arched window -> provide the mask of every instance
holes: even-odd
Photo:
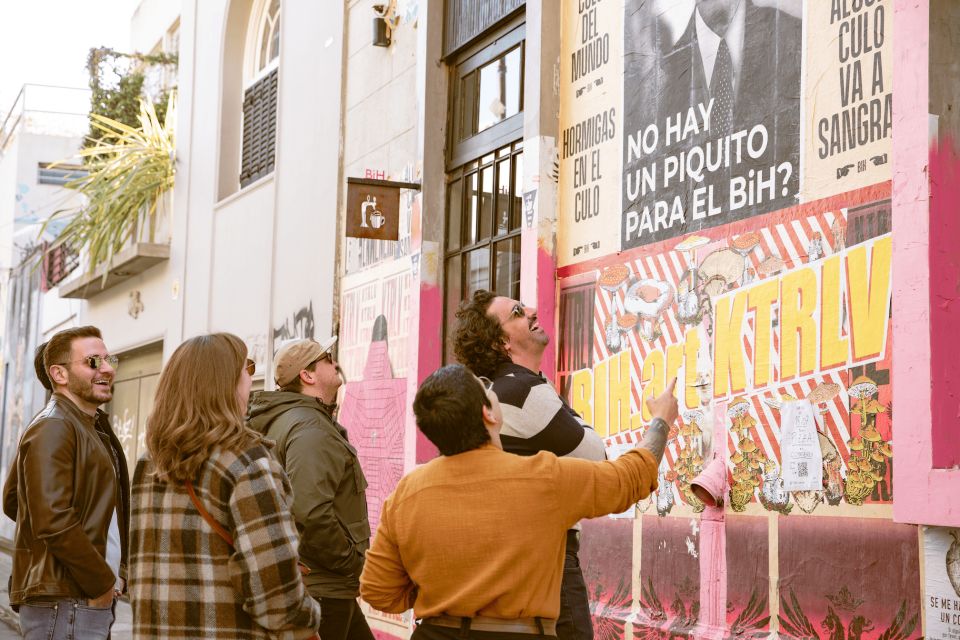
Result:
[[[258,23],[256,46],[253,75],[259,76],[276,65],[279,59],[280,43],[280,0],[270,0],[269,5],[262,5]]]
[[[251,15],[251,33],[247,40],[247,48],[244,89],[240,182],[241,188],[273,172],[275,163],[278,85],[281,30],[281,0],[262,0],[255,3]]]

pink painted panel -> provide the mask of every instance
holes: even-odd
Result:
[[[632,579],[630,563],[622,560],[631,556],[633,528],[634,521],[627,519],[598,518],[584,521],[579,556],[593,619],[594,636],[596,640],[618,640],[624,637],[625,622],[631,611],[631,591]]]
[[[442,322],[443,318],[442,295],[440,288],[434,284],[424,282],[420,284],[419,299],[419,337],[416,379],[418,387],[427,376],[440,367],[442,360]],[[411,419],[410,428],[416,429],[416,464],[422,464],[436,457],[439,453],[435,446],[417,429]]]
[[[930,217],[932,229],[929,252],[930,286],[930,322],[931,342],[934,347],[931,351],[932,440],[933,468],[960,467],[960,360],[957,356],[960,352],[960,216],[956,215],[960,207],[960,161],[952,139],[941,137],[939,147],[930,150]]]
[[[895,638],[912,639],[922,637],[920,618],[921,600],[918,537],[916,528],[888,521],[847,518],[788,518],[779,519],[779,617],[780,637],[810,637],[812,629],[822,637],[836,638],[883,639]]]
[[[893,351],[893,406],[906,408],[912,418],[899,424],[895,444],[899,462],[893,470],[899,498],[894,501],[894,516],[897,521],[948,526],[960,526],[960,501],[956,498],[960,485],[960,470],[934,469],[931,370],[931,334],[917,327],[929,327],[931,322],[931,303],[929,179],[929,86],[928,65],[930,5],[927,0],[896,0],[895,5],[894,78],[899,98],[894,102],[893,165]],[[935,334],[933,344],[941,337]]]

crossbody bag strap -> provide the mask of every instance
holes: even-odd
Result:
[[[232,536],[219,524],[205,508],[196,495],[191,481],[188,480],[184,482],[185,488],[193,504],[204,519],[219,536],[232,548],[234,548],[234,544]],[[311,574],[311,569],[301,562],[298,562],[298,569],[302,577]]]
[[[234,544],[232,536],[217,522],[205,508],[196,495],[191,481],[187,479],[184,483],[187,492],[190,497],[192,502],[204,519],[219,536],[232,548],[234,548]]]

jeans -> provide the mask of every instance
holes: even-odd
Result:
[[[375,640],[373,635],[360,608],[356,599],[345,599],[322,597],[317,599],[321,606],[321,619],[319,634],[323,640]]]
[[[114,610],[115,604],[107,608],[88,607],[85,599],[66,598],[52,601],[35,601],[20,605],[19,615],[21,634],[25,640],[106,640],[110,635],[110,630],[115,618]]]
[[[557,640],[593,640],[594,635],[587,591],[578,558],[580,531],[570,530],[567,533],[567,541],[564,566],[561,587],[561,604],[560,613],[557,623]]]

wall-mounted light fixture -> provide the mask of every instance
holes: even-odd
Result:
[[[373,46],[384,47],[389,47],[392,43],[390,28],[387,22],[386,15],[389,10],[389,5],[379,4],[374,4],[373,9],[376,15],[373,20]]]

